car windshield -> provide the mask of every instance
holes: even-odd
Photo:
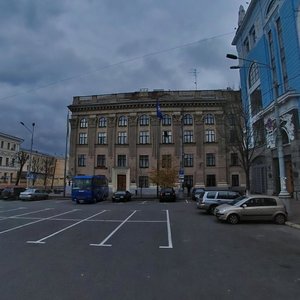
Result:
[[[34,193],[35,191],[35,189],[28,189],[23,193]]]
[[[119,191],[115,192],[115,195],[124,195],[125,193],[125,191]]]
[[[246,196],[242,196],[238,197],[238,198],[231,201],[230,204],[235,206],[239,206],[241,201],[247,198]]]

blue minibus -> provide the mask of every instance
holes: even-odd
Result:
[[[84,203],[95,203],[107,199],[109,194],[108,181],[105,175],[83,175],[81,176],[77,176],[73,177],[72,184],[72,201],[79,203],[83,202]]]

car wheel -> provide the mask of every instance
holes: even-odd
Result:
[[[230,214],[227,218],[227,222],[231,224],[237,224],[239,222],[239,218],[237,214]]]
[[[284,225],[286,221],[286,217],[282,214],[277,214],[274,219],[275,223],[280,225]]]
[[[208,210],[208,213],[212,215],[214,215],[214,214],[216,207],[215,205],[211,205]]]

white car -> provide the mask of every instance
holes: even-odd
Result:
[[[27,189],[19,195],[19,199],[24,200],[37,200],[48,199],[49,195],[45,190],[30,188],[28,189]]]

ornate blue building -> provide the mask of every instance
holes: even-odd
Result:
[[[259,136],[255,135],[256,142],[260,143],[260,149],[251,170],[251,192],[273,194],[288,193],[296,198],[300,199],[300,135],[299,127],[300,87],[300,0],[252,0],[246,11],[242,5],[239,10],[238,27],[232,44],[236,46],[239,62],[238,67],[240,71],[242,99],[245,107],[249,112],[253,132],[259,132]]]

